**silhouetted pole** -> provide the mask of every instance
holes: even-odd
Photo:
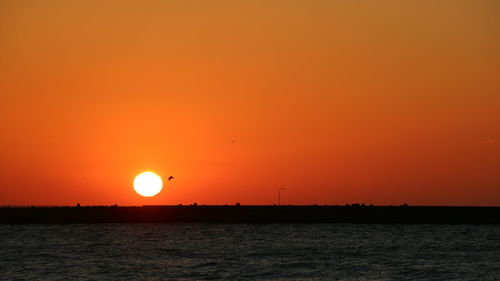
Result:
[[[281,191],[283,190],[287,190],[284,188],[279,188],[278,193],[278,207],[280,205],[281,201]]]

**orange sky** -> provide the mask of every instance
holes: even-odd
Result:
[[[276,204],[278,187],[285,187],[282,201],[287,204],[341,204],[359,202],[379,204],[458,205],[500,205],[500,5],[497,0],[349,1],[244,0],[240,1],[150,1],[43,1],[0,1],[0,205],[34,205],[113,204],[125,205],[194,203],[204,204]],[[163,176],[176,176],[156,198],[144,198],[135,193],[132,183],[135,174],[150,169]]]

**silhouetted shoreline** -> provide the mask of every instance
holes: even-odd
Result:
[[[0,207],[0,224],[56,224],[79,223],[165,223],[188,222],[225,223],[358,223],[381,224],[500,224],[500,207],[453,207],[419,206],[308,206],[240,206],[235,205],[213,206],[177,205],[179,206],[154,206],[132,207],[105,206],[77,207]]]

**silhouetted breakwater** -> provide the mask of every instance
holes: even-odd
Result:
[[[109,207],[0,207],[0,223],[23,224],[102,223],[161,223],[184,222],[233,223],[365,223],[388,224],[500,224],[500,207],[458,207],[386,206],[234,206],[175,206]]]

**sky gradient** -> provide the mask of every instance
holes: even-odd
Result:
[[[284,187],[282,202],[286,204],[343,204],[347,203],[433,205],[500,205],[500,4],[497,0],[389,1],[194,1],[190,0],[168,1],[4,1],[0,2],[0,205],[95,205],[190,204],[272,204],[277,202],[278,188]],[[175,176],[157,197],[145,198],[136,194],[131,183],[137,174],[149,170],[164,177]]]

